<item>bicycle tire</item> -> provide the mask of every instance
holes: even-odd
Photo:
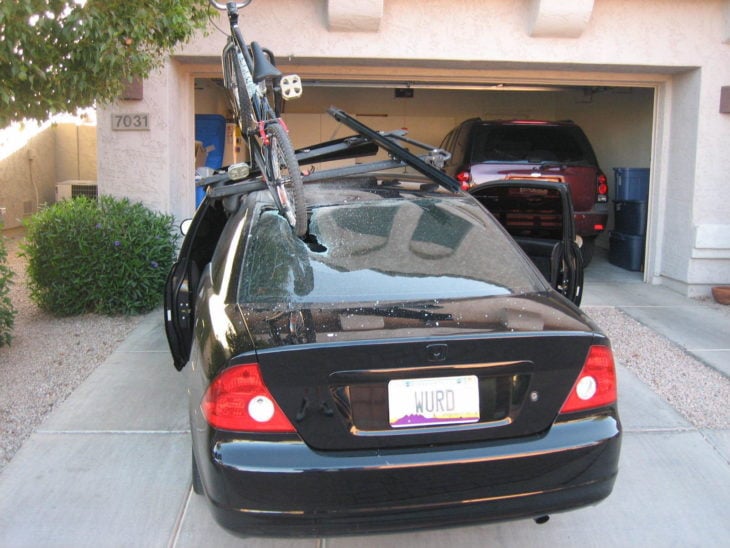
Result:
[[[249,130],[255,125],[254,122],[252,102],[247,91],[242,69],[237,54],[237,47],[230,47],[225,50],[224,57],[224,81],[229,94],[229,100],[233,108],[236,119],[243,135],[247,135]]]
[[[280,212],[288,221],[297,236],[302,237],[307,233],[307,214],[303,188],[303,181],[292,143],[286,130],[277,122],[270,122],[267,126],[266,131],[269,141],[264,156],[266,164],[264,172],[275,202]]]

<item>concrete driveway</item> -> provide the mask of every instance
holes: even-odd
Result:
[[[490,546],[727,546],[730,538],[730,430],[697,430],[623,366],[618,365],[621,414],[625,431],[620,471],[613,495],[597,506],[557,515],[544,525],[537,525],[530,520],[436,531],[381,536],[316,539],[241,539],[228,534],[213,521],[203,498],[190,493],[190,445],[187,420],[185,374],[174,372],[166,346],[159,312],[148,316],[131,335],[36,431],[0,475],[0,546],[177,546],[323,546],[345,548],[376,545],[385,547]],[[666,307],[687,307],[695,327],[704,321],[702,349],[723,365],[730,354],[730,326],[720,323],[728,316],[707,314],[707,306],[672,295],[668,304],[646,304],[634,316],[652,316],[659,322],[673,312]],[[599,279],[588,281],[585,305],[621,306],[620,296],[633,291],[662,303],[667,303],[666,289]],[[707,339],[715,334],[720,346]],[[626,310],[637,304],[633,297]]]

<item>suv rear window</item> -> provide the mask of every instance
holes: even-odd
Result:
[[[511,125],[477,125],[473,129],[471,163],[486,162],[514,162],[537,163],[543,162],[578,163],[595,166],[597,162],[587,139],[577,126],[517,124]]]
[[[532,292],[544,290],[530,267],[495,222],[487,217],[476,203],[464,198],[447,199],[418,197],[413,199],[387,199],[313,208],[310,224],[310,235],[307,242],[294,237],[284,219],[274,212],[264,212],[251,231],[239,285],[239,303],[324,303],[452,299]]]

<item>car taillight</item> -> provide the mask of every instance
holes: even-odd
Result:
[[[604,173],[600,173],[597,177],[597,202],[608,202],[608,189],[607,178]]]
[[[207,422],[215,429],[251,432],[295,432],[294,427],[282,411],[265,385],[257,363],[233,366],[225,370],[214,379],[206,391],[201,403],[201,410]]]
[[[471,173],[465,170],[457,173],[456,178],[459,182],[461,186],[461,189],[466,191],[470,188],[472,180]]]
[[[617,397],[616,378],[612,350],[606,346],[591,346],[582,369],[568,397],[561,408],[561,413],[569,413],[602,407],[616,402]]]

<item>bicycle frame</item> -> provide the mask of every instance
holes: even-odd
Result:
[[[239,15],[237,10],[250,4],[252,0],[238,3],[230,2],[224,5],[211,0],[211,4],[218,8],[226,11],[229,20],[230,32],[230,38],[224,49],[224,56],[228,50],[233,49],[235,54],[243,61],[241,65],[247,93],[251,101],[257,122],[278,118],[278,113],[263,99],[266,93],[266,80],[270,78],[276,79],[282,75],[276,67],[261,56],[255,64],[238,24]],[[251,47],[258,47],[254,42]]]
[[[299,97],[301,93],[301,81],[297,75],[284,76],[276,67],[272,53],[268,52],[269,59],[256,41],[247,46],[238,23],[239,17],[238,10],[249,5],[252,0],[222,4],[209,0],[210,4],[220,10],[225,10],[229,21],[230,35],[222,53],[224,80],[225,86],[231,94],[232,105],[243,136],[248,142],[252,164],[256,165],[270,190],[276,206],[300,237],[305,234],[307,219],[302,187],[302,177],[285,123],[279,116],[281,100]],[[274,96],[274,108],[269,102],[267,96],[270,82]]]

